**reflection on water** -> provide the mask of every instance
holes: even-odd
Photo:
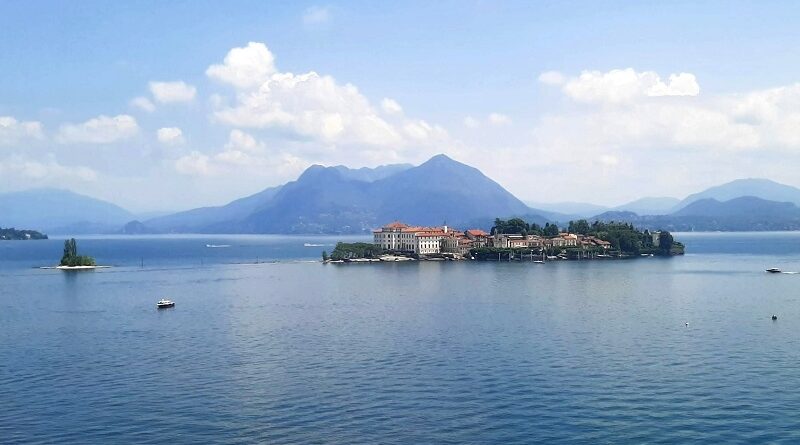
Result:
[[[330,244],[332,239],[271,237],[104,239],[79,241],[81,248],[119,267],[78,274],[30,268],[60,255],[59,240],[47,244],[0,244],[0,442],[191,443],[576,443],[797,442],[800,438],[800,375],[796,371],[800,333],[800,275],[764,273],[767,266],[800,271],[800,246],[795,235],[686,235],[689,255],[677,259],[644,258],[628,261],[549,263],[415,263],[327,265],[288,261],[316,259],[319,253],[303,244]],[[154,302],[163,297],[177,301],[174,309],[156,311]],[[202,262],[194,260],[203,251],[231,252]],[[206,249],[205,244],[230,244],[232,248]],[[729,253],[757,245],[752,253]]]

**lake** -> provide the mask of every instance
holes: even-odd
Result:
[[[767,267],[800,272],[800,233],[676,233],[688,248],[685,257],[603,261],[524,263],[416,262],[412,263],[323,265],[315,261],[338,240],[355,238],[259,236],[79,237],[78,250],[114,268],[84,272],[37,269],[59,261],[63,240],[0,242],[0,443],[439,443],[800,443],[800,322],[800,274],[766,274]],[[156,310],[155,302],[163,296],[177,301],[174,309]]]

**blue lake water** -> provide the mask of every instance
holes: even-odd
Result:
[[[78,248],[114,268],[79,273],[35,268],[53,264],[60,257],[63,240],[0,243],[0,443],[499,443],[800,443],[800,274],[766,274],[767,266],[800,272],[800,233],[723,234],[676,234],[690,252],[682,258],[547,263],[425,263],[324,265],[314,262],[336,237],[222,236],[78,238]],[[157,311],[153,305],[162,295],[177,301],[175,309]]]

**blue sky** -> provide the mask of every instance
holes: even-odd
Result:
[[[175,209],[217,204],[290,180],[311,163],[369,166],[397,162],[420,162],[439,151],[477,167],[523,199],[531,201],[588,201],[613,205],[645,195],[682,196],[697,189],[740,177],[763,176],[798,186],[800,134],[800,53],[799,4],[792,2],[228,2],[4,2],[0,30],[0,191],[56,185],[117,202],[135,211]],[[246,85],[227,76],[243,67],[223,60],[236,47],[265,68]],[[159,101],[151,82],[164,82]],[[225,67],[221,75],[208,74],[212,65]]]

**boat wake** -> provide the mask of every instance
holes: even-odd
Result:
[[[330,244],[323,244],[307,243],[303,243],[304,247],[319,247],[330,246]]]
[[[231,247],[230,245],[226,244],[222,244],[218,245],[214,244],[206,244],[206,247],[209,248],[226,248]]]

